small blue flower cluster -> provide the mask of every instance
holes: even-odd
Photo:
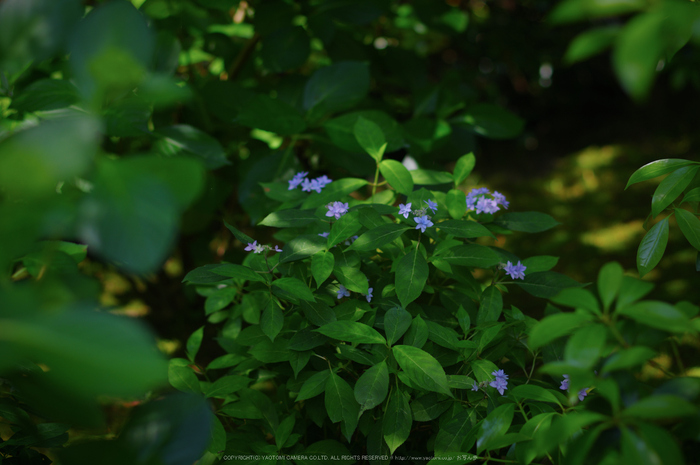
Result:
[[[520,279],[524,280],[525,275],[524,271],[528,268],[519,261],[515,266],[509,261],[504,265],[502,267],[505,271],[507,275],[511,276],[512,279]]]
[[[297,173],[289,182],[288,190],[292,190],[296,188],[300,185],[302,186],[302,191],[307,192],[316,191],[317,193],[321,193],[322,189],[328,184],[332,182],[326,175],[310,180],[306,177],[309,173],[301,171]]]
[[[417,224],[415,229],[419,229],[423,232],[425,232],[426,228],[434,225],[429,216],[427,216],[427,210],[430,209],[434,213],[437,211],[438,207],[437,203],[429,199],[425,202],[428,206],[418,210],[411,210],[412,203],[405,204],[400,204],[398,214],[403,215],[406,220],[411,213],[415,214],[414,220]]]
[[[494,388],[502,395],[504,395],[504,391],[507,389],[508,379],[508,375],[503,372],[505,371],[501,369],[491,373],[495,378],[487,384]],[[478,384],[474,380],[471,390],[473,391],[477,391],[481,388],[485,387],[486,382]]]
[[[336,201],[326,206],[329,211],[326,214],[327,217],[335,217],[336,220],[346,214],[349,210],[348,203],[338,202],[340,201]]]
[[[561,381],[560,389],[568,391],[569,389],[569,375],[564,374],[566,375],[563,375],[564,379],[564,380]],[[588,394],[588,388],[584,388],[579,391],[578,395],[579,401],[583,401],[583,400]]]
[[[476,214],[486,213],[490,214],[500,210],[500,205],[507,209],[510,203],[506,200],[504,195],[496,191],[494,191],[492,195],[488,188],[474,188],[466,195],[466,204],[468,212],[476,210]],[[492,198],[485,197],[489,194]]]
[[[253,243],[248,243],[244,250],[247,251],[252,251],[256,254],[264,252],[266,250],[270,250],[278,252],[284,251],[277,246],[276,244],[273,249],[271,246],[267,245],[258,244],[256,239]]]
[[[346,287],[341,284],[338,289],[337,294],[337,298],[340,299],[344,297],[348,297],[350,296],[350,292]],[[373,297],[373,288],[369,287],[371,288],[368,288],[368,293],[367,295],[363,294],[366,298],[367,302],[369,303]]]

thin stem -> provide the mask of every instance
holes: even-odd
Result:
[[[378,184],[379,168],[379,163],[377,163],[375,173],[374,182],[372,185],[372,196],[374,196],[376,192],[377,182]]]
[[[260,35],[257,33],[255,33],[242,49],[231,66],[228,72],[228,77],[232,80],[237,77],[246,61],[252,53],[257,43],[260,39]]]

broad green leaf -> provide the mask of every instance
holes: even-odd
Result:
[[[641,0],[568,0],[559,3],[549,16],[549,20],[556,24],[575,21],[579,21],[591,18],[614,16],[632,12],[639,10],[645,7],[645,3]]]
[[[457,311],[456,316],[459,324],[462,330],[465,335],[469,332],[471,324],[471,319],[469,313],[464,309],[462,305],[460,305]]]
[[[249,351],[254,358],[264,363],[275,363],[288,361],[290,356],[290,351],[288,348],[289,341],[285,339],[277,339],[276,341],[272,342],[268,340],[255,344]]]
[[[328,339],[327,337],[319,333],[313,331],[311,327],[309,327],[296,331],[289,341],[289,349],[297,351],[304,351],[313,349],[324,344]]]
[[[273,99],[266,95],[259,94],[242,104],[236,122],[247,127],[260,129],[282,135],[290,135],[302,133],[306,128],[306,123],[302,115],[292,106],[280,99]]]
[[[386,363],[384,360],[379,363],[366,370],[357,381],[354,388],[354,394],[355,398],[360,405],[361,411],[372,409],[383,402],[388,393],[389,383],[389,371]]]
[[[272,282],[272,286],[273,290],[278,289],[298,299],[313,302],[315,301],[313,294],[307,285],[299,279],[288,277],[286,278],[279,278]]]
[[[420,169],[409,171],[412,178],[413,183],[417,185],[430,185],[447,184],[453,182],[453,178],[451,174],[447,172]],[[465,204],[465,211],[466,209],[466,202]]]
[[[592,29],[584,32],[575,37],[569,45],[564,57],[564,61],[570,64],[585,60],[601,52],[610,47],[618,36],[621,28],[617,25],[613,25]]]
[[[408,400],[405,394],[399,390],[393,392],[387,405],[386,410],[382,419],[382,431],[384,439],[389,447],[390,453],[393,454],[396,449],[407,440],[410,434],[413,419]]]
[[[408,253],[399,259],[396,265],[395,280],[396,293],[401,304],[404,308],[420,296],[423,290],[427,280],[429,272],[428,265],[417,247],[411,248]]]
[[[335,276],[339,282],[352,292],[357,292],[367,296],[369,285],[367,276],[355,267],[346,267],[343,266],[335,268]]]
[[[284,210],[271,213],[264,218],[258,225],[281,228],[287,228],[304,226],[308,224],[319,220],[315,215],[315,210],[301,210],[291,209],[289,210]]]
[[[353,107],[363,99],[369,90],[370,82],[370,77],[367,63],[344,61],[316,70],[307,83],[304,90],[303,102],[305,110],[310,110],[316,107],[322,108],[324,112],[331,113]]]
[[[169,156],[184,154],[194,155],[202,160],[205,166],[209,169],[216,169],[231,164],[226,157],[224,149],[218,141],[204,132],[194,127],[187,125],[176,125],[158,129],[156,135],[161,138],[158,140],[157,147],[159,152]]]
[[[410,172],[399,162],[395,160],[383,160],[379,165],[379,169],[382,175],[395,190],[401,194],[408,195],[413,191],[414,183]]]
[[[477,440],[477,454],[485,450],[490,450],[489,445],[501,437],[506,434],[512,422],[514,414],[515,404],[506,404],[498,407],[491,411],[484,420],[481,425],[480,433]]]
[[[671,305],[664,302],[650,300],[638,302],[617,310],[617,314],[626,316],[638,322],[654,328],[676,333],[695,332],[691,323],[687,316],[682,312]]]
[[[446,233],[461,238],[473,238],[489,236],[490,237],[496,237],[486,227],[474,221],[466,221],[457,219],[440,222],[436,224],[437,228]]]
[[[558,398],[549,390],[542,387],[531,384],[523,384],[515,387],[509,392],[514,398],[519,399],[536,400],[534,401],[548,402],[560,404]]]
[[[530,257],[526,259],[522,260],[522,264],[526,266],[526,273],[530,274],[535,272],[548,271],[552,269],[558,263],[559,257],[549,256],[543,255],[545,256],[538,256]]]
[[[446,200],[447,210],[451,217],[457,220],[461,219],[465,215],[466,211],[466,196],[464,192],[460,190],[456,189],[452,189],[447,193]],[[488,230],[487,229],[488,235],[492,234]],[[479,223],[469,222],[472,223],[477,224]]]
[[[452,405],[453,401],[448,399],[441,400],[445,398],[432,392],[421,396],[411,402],[410,404],[413,415],[413,419],[416,421],[430,421],[435,419]]]
[[[444,394],[453,397],[449,389],[445,372],[441,365],[433,356],[422,350],[413,346],[401,345],[397,345],[392,348],[393,354],[402,370],[407,374],[411,382],[417,386],[423,389]]]
[[[325,250],[327,244],[326,239],[317,235],[311,235],[309,236],[300,236],[293,239],[285,245],[282,252],[279,257],[279,262],[280,264],[303,259]]]
[[[323,126],[333,143],[338,147],[344,150],[355,153],[362,153],[364,150],[357,141],[354,134],[354,126],[360,117],[370,120],[379,126],[383,133],[387,143],[386,152],[393,152],[403,147],[405,143],[401,127],[393,117],[383,111],[377,110],[363,110],[348,113],[325,122]]]
[[[429,320],[425,322],[428,329],[428,338],[436,344],[438,345],[455,351],[459,341],[457,332],[438,323]]]
[[[401,236],[405,232],[412,228],[399,224],[389,223],[369,230],[358,237],[347,250],[370,251],[379,248]]]
[[[666,177],[659,185],[655,191],[652,200],[652,217],[654,218],[675,200],[691,182],[700,168],[700,166],[693,165],[679,168]]]
[[[263,36],[261,41],[262,45],[260,53],[263,63],[269,70],[277,73],[296,68],[304,64],[310,53],[310,39],[305,29],[300,26],[286,26],[277,29],[270,33]]]
[[[193,332],[189,337],[186,344],[186,352],[189,360],[194,363],[195,358],[198,352],[202,342],[203,336],[204,327],[203,326]]]
[[[692,189],[686,193],[681,203],[690,202],[700,202],[700,187]]]
[[[503,308],[503,301],[501,293],[496,286],[492,285],[484,290],[481,296],[477,320],[477,325],[481,326],[489,323],[496,322],[500,316]]]
[[[470,363],[474,376],[479,383],[489,382],[495,377],[491,374],[499,369],[493,362],[488,360],[477,360]]]
[[[649,293],[655,286],[651,283],[627,276],[623,276],[622,283],[620,288],[616,305],[616,311],[640,299]]]
[[[292,369],[294,373],[294,378],[297,379],[300,373],[306,366],[311,358],[312,352],[311,350],[303,351],[296,351],[292,350],[290,353],[289,362]]]
[[[427,325],[420,315],[417,315],[413,320],[409,328],[404,337],[404,344],[419,348],[420,349],[428,341],[429,332]]]
[[[325,397],[325,404],[328,415],[331,421],[335,423],[342,421],[344,425],[343,432],[348,442],[357,425],[360,406],[355,400],[353,391],[348,383],[335,373],[331,372],[326,384]]]
[[[293,412],[291,415],[287,416],[284,420],[280,422],[279,426],[275,432],[275,442],[278,450],[282,449],[289,438],[294,428],[295,424],[295,415]]]
[[[349,211],[333,224],[327,240],[328,249],[356,234],[362,227],[358,220],[359,216],[359,210]]]
[[[451,454],[458,454],[466,459],[470,457],[460,453],[465,450],[469,450],[473,445],[475,437],[480,425],[478,422],[475,426],[472,422],[472,417],[477,409],[468,409],[460,408],[448,419],[440,422],[440,427],[435,439],[435,451],[436,457],[431,461],[434,465],[438,461],[444,463],[454,463],[448,459]],[[465,461],[465,460],[455,462],[458,464]]]
[[[380,127],[375,123],[363,117],[359,117],[355,123],[354,128],[354,134],[357,141],[364,150],[378,163],[380,163],[387,145],[384,135]]]
[[[662,257],[667,245],[669,233],[669,221],[667,217],[656,224],[646,233],[639,246],[637,253],[637,267],[639,271],[640,277],[644,276],[658,264]]]
[[[459,186],[471,173],[475,165],[476,160],[472,151],[470,153],[459,158],[456,163],[454,170],[453,175],[455,186]]]
[[[314,374],[303,383],[295,400],[298,402],[304,400],[312,398],[324,392],[326,387],[326,384],[331,372],[328,369]]]
[[[254,380],[245,376],[233,375],[227,375],[217,380],[204,392],[205,396],[210,397],[224,398],[235,393],[251,384]]]
[[[524,281],[517,281],[516,284],[527,292],[537,297],[549,298],[559,293],[562,289],[574,287],[582,287],[584,284],[579,283],[569,277],[562,274],[550,271],[526,274]]]
[[[640,346],[636,347],[631,347],[627,349],[623,349],[610,355],[603,366],[602,371],[603,374],[613,371],[620,370],[628,370],[643,364],[648,360],[656,356],[656,351],[644,346]]]
[[[201,393],[199,381],[193,370],[187,366],[188,362],[183,359],[171,359],[168,368],[168,379],[170,384],[177,389],[184,392]]]
[[[629,417],[648,419],[652,419],[673,418],[687,416],[695,416],[698,412],[698,408],[686,400],[674,395],[661,394],[656,394],[645,398],[637,402],[623,411],[622,415]]]
[[[265,282],[265,278],[250,268],[245,266],[234,264],[223,264],[210,270],[215,274],[230,278],[252,281]]]
[[[323,205],[327,205],[334,201],[340,201],[341,198],[367,185],[367,180],[356,178],[344,178],[342,179],[336,180],[324,187],[321,193],[311,193],[307,199],[303,203],[301,208],[307,209],[316,208]]]
[[[331,323],[337,320],[336,316],[332,309],[322,301],[318,300],[314,302],[301,302],[301,307],[307,319],[313,324],[317,326],[323,326],[329,323]]]
[[[645,465],[656,465],[662,463],[658,453],[651,448],[649,444],[642,439],[629,428],[622,428],[621,447],[622,456],[618,463]]]
[[[333,254],[327,251],[321,251],[316,253],[312,256],[311,267],[311,272],[315,280],[318,288],[330,276],[333,270],[335,262]]]
[[[207,365],[207,370],[229,368],[238,364],[243,361],[247,359],[247,357],[243,355],[237,354],[226,354],[215,359]]]
[[[40,79],[29,85],[13,98],[10,107],[20,112],[48,111],[67,107],[79,101],[78,89],[68,80],[48,79]]]
[[[607,311],[615,299],[622,284],[623,280],[624,271],[621,265],[617,262],[609,262],[602,267],[599,273],[597,283],[598,293],[603,303],[604,309]]]
[[[404,308],[396,306],[387,311],[384,317],[384,330],[387,337],[387,341],[389,345],[392,345],[400,339],[412,324],[412,319],[410,313],[405,310]]]
[[[544,318],[536,325],[532,328],[528,342],[530,349],[534,351],[538,348],[548,344],[558,338],[566,335],[570,333],[575,329],[591,321],[592,317],[590,314],[576,313],[558,313]]]
[[[601,314],[599,304],[596,298],[588,290],[580,288],[565,288],[549,299],[553,302],[557,304],[575,308],[582,308],[594,314]]]
[[[275,302],[271,301],[262,311],[260,322],[260,327],[264,334],[269,337],[272,342],[275,338],[279,333],[284,325],[284,315],[282,311]],[[288,279],[294,279],[293,277]]]
[[[602,352],[607,337],[608,329],[601,325],[597,324],[577,329],[570,337],[565,348],[565,362],[573,366],[589,369],[593,367],[597,362]]]
[[[363,323],[356,322],[345,320],[341,320],[325,324],[315,330],[320,333],[337,340],[347,341],[356,343],[377,344],[381,344],[386,345],[386,340],[373,328]]]
[[[676,170],[682,167],[693,164],[692,160],[676,159],[661,159],[649,163],[636,170],[631,176],[625,188],[626,190],[630,185],[645,181]]]
[[[675,209],[676,219],[679,227],[688,241],[696,250],[700,250],[700,219],[692,213],[682,209]]]
[[[532,233],[545,231],[561,224],[545,213],[535,212],[513,212],[511,213],[505,213],[497,216],[494,222],[497,225],[512,231],[516,231]]]
[[[224,220],[224,224],[226,227],[241,243],[246,244],[254,242],[254,240],[250,237],[243,233],[239,230],[225,221]]]
[[[449,264],[482,268],[488,268],[496,265],[502,260],[498,254],[488,247],[476,244],[467,244],[469,245],[459,246],[452,249],[443,258]]]
[[[491,139],[509,139],[518,136],[522,131],[525,121],[502,107],[491,104],[485,103],[470,106],[464,115],[459,118],[459,121],[471,125],[474,131],[478,134]]]

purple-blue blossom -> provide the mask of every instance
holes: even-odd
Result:
[[[306,176],[307,176],[308,172],[301,171],[296,174],[293,178],[293,179],[289,181],[289,185],[288,190],[292,190],[296,188],[298,185],[302,183]]]
[[[564,376],[563,374],[564,380],[561,381],[560,389],[568,391],[569,389],[569,375],[564,374]],[[583,400],[588,394],[588,388],[582,388],[578,393],[578,397],[579,401],[583,401]]]
[[[317,235],[325,238],[327,238],[329,236],[329,232],[322,232],[324,233],[320,233]]]
[[[344,203],[337,201],[327,205],[328,210],[329,210],[326,214],[327,218],[332,216],[336,219],[340,219],[340,217],[347,213],[349,208],[348,203]]]
[[[506,209],[508,209],[509,205],[509,203],[506,199],[504,195],[496,191],[494,191],[492,195],[495,201]]]
[[[399,210],[398,215],[403,215],[406,220],[411,212],[411,203],[405,204],[407,205],[401,204],[399,206]]]
[[[504,392],[507,388],[507,382],[508,376],[502,369],[490,373],[496,378],[489,383],[490,386],[496,388],[501,395],[504,395]]]
[[[528,268],[519,261],[515,266],[509,260],[504,268],[507,275],[511,276],[512,279],[520,279],[524,280],[525,275],[524,271]]]
[[[277,252],[283,252],[283,249],[280,249],[278,245],[275,245],[275,248],[273,250]]]
[[[492,199],[488,199],[485,197],[480,197],[476,203],[476,214],[485,213],[490,213],[488,214],[494,213],[500,209],[496,201]]]
[[[423,201],[428,204],[428,208],[433,211],[434,214],[437,210],[438,206],[436,202],[434,202],[430,199],[426,200],[428,201]]]
[[[323,175],[319,177],[315,179],[315,180],[321,188],[325,187],[326,185],[331,183],[333,181],[325,175]]]
[[[373,297],[372,291],[373,293],[373,288],[369,288],[368,290],[368,294],[365,295],[367,302],[369,303]]]
[[[426,228],[429,227],[433,226],[433,224],[428,217],[424,216],[425,217],[414,217],[414,221],[418,224],[417,225],[415,229],[419,229],[422,231],[420,232],[425,232]]]
[[[264,250],[264,246],[260,244],[257,244],[257,240],[256,240],[252,243],[248,243],[244,250],[247,251],[252,251],[257,254],[258,253],[262,253]]]
[[[351,296],[350,295],[350,293],[345,286],[341,285],[339,285],[339,288],[337,292],[337,298],[340,299],[344,296],[347,297]]]
[[[477,381],[474,381],[472,386],[471,391],[478,391],[479,387],[477,383],[475,382]]]

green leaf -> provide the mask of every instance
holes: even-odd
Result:
[[[560,404],[558,398],[549,390],[542,387],[531,384],[523,384],[512,388],[510,394],[517,399],[523,399]]]
[[[477,454],[485,450],[490,450],[489,446],[501,437],[505,435],[512,422],[514,414],[515,404],[506,404],[498,407],[491,411],[483,421],[481,425],[480,433],[477,440]]]
[[[528,342],[530,349],[534,351],[538,348],[546,345],[558,338],[569,334],[575,329],[591,321],[592,316],[588,314],[578,313],[559,313],[553,315],[547,316],[532,328]]]
[[[369,90],[370,78],[368,64],[359,62],[348,61],[335,63],[332,65],[316,70],[307,83],[304,90],[303,102],[305,110],[310,110],[316,107],[323,109],[325,113],[331,113],[353,107],[363,99]]]
[[[359,189],[367,184],[367,180],[356,178],[345,178],[333,181],[332,183],[323,188],[322,193],[311,193],[309,197],[304,201],[301,208],[308,209],[326,205],[334,201],[338,201],[343,197]]]
[[[354,128],[354,135],[360,145],[377,163],[380,163],[387,145],[384,135],[380,127],[375,123],[363,117],[359,117],[355,123]]]
[[[657,453],[653,450],[649,444],[638,436],[627,427],[622,428],[621,449],[622,454],[621,461],[626,464],[651,465],[656,465],[662,463]]]
[[[184,392],[201,393],[199,381],[192,369],[187,366],[187,361],[183,359],[171,359],[168,368],[168,379],[170,384],[177,389]]]
[[[230,278],[239,279],[249,281],[266,282],[264,277],[254,271],[250,268],[242,265],[232,264],[223,264],[210,270],[215,274]]]
[[[505,109],[499,106],[485,103],[470,106],[467,111],[459,120],[472,126],[474,132],[485,137],[493,139],[508,139],[516,137],[521,133],[524,126],[524,120]]]
[[[241,390],[253,382],[254,380],[245,376],[233,375],[227,375],[215,381],[204,393],[208,397],[224,398]]]
[[[429,270],[427,263],[420,252],[417,247],[411,249],[407,254],[400,258],[396,264],[395,281],[396,292],[402,306],[405,307],[410,303],[420,296],[428,278]]]
[[[334,223],[327,239],[328,249],[356,234],[363,226],[359,223],[359,210],[355,210],[347,213]]]
[[[286,26],[275,30],[261,39],[262,47],[260,54],[264,65],[271,71],[279,73],[303,65],[310,53],[310,39],[305,29],[300,26]]]
[[[652,270],[658,264],[662,257],[668,241],[669,229],[669,221],[667,217],[656,224],[646,233],[639,246],[637,253],[637,267],[639,271],[640,277],[642,277]]]
[[[648,360],[656,356],[656,351],[644,346],[640,346],[636,347],[631,347],[627,349],[622,349],[612,354],[607,360],[603,366],[602,371],[603,374],[618,370],[628,370],[644,363]]]
[[[328,339],[327,337],[319,333],[313,331],[310,326],[296,332],[290,339],[289,347],[291,350],[298,351],[307,351],[323,345]]]
[[[655,191],[652,200],[652,217],[654,218],[675,200],[691,182],[700,168],[700,166],[685,166],[678,169],[665,178],[659,185]]]
[[[272,282],[272,286],[273,290],[278,289],[301,300],[314,302],[315,300],[314,295],[306,284],[297,278],[288,277],[286,278],[279,278]]]
[[[295,400],[298,402],[304,400],[312,398],[324,392],[326,387],[326,384],[331,372],[328,369],[314,374],[303,383]]]
[[[604,309],[607,311],[617,295],[623,280],[624,271],[621,265],[617,262],[609,262],[602,267],[599,273],[597,283],[598,293],[603,303]]]
[[[489,382],[489,381],[493,380],[493,372],[498,370],[498,367],[492,362],[488,360],[476,360],[471,362],[471,366],[474,376],[479,383]]]
[[[413,320],[407,332],[404,337],[404,344],[416,347],[420,349],[428,341],[429,332],[427,325],[420,315],[417,315]]]
[[[333,270],[335,262],[333,254],[327,251],[321,251],[316,253],[312,256],[311,267],[311,272],[316,282],[318,288],[330,276]]]
[[[650,300],[638,302],[617,310],[617,314],[626,316],[638,322],[654,328],[676,333],[695,332],[691,323],[687,316],[682,312],[671,305],[664,302]]]
[[[280,422],[279,426],[275,432],[275,442],[278,450],[282,449],[293,430],[295,425],[295,416],[292,412],[292,414],[288,416],[281,422]]]
[[[203,326],[193,332],[189,337],[186,344],[186,352],[188,357],[190,361],[194,363],[195,358],[200,348],[203,337],[203,332],[204,328]]]
[[[560,224],[549,215],[538,212],[513,212],[500,215],[494,220],[494,224],[513,231],[527,232],[529,233],[542,232],[552,228]]]
[[[357,292],[367,296],[369,287],[368,280],[365,274],[361,272],[358,268],[341,266],[335,268],[335,276],[339,282],[352,292]]]
[[[207,367],[207,370],[229,368],[238,364],[243,361],[247,359],[247,357],[243,355],[237,354],[228,354],[218,357],[211,361]]]
[[[414,421],[430,421],[435,419],[452,405],[453,401],[450,400],[438,401],[445,398],[434,393],[429,393],[419,397],[410,403]]]
[[[484,226],[474,221],[465,221],[456,219],[454,220],[448,220],[436,224],[436,227],[447,234],[462,238],[492,237],[496,237]]]
[[[319,220],[315,215],[315,210],[303,210],[291,209],[274,212],[266,216],[258,225],[281,228],[287,228],[304,226],[308,224]]]
[[[540,256],[530,257],[526,259],[522,260],[522,264],[526,266],[526,272],[529,274],[537,272],[545,271],[549,271],[558,263],[559,257],[551,256]]]
[[[268,340],[255,344],[249,351],[254,358],[264,363],[276,363],[289,361],[290,355],[290,351],[288,348],[289,341],[285,339],[278,339],[274,342]]]
[[[331,338],[339,340],[365,344],[381,344],[386,345],[386,340],[373,328],[363,323],[356,322],[345,320],[341,320],[326,324],[314,330]]]
[[[399,340],[412,324],[411,314],[401,307],[396,306],[387,311],[384,317],[384,330],[387,337],[387,342],[392,345]]]
[[[575,37],[569,45],[564,57],[566,63],[571,64],[585,60],[601,52],[610,47],[618,36],[621,28],[617,25],[613,25],[592,29],[584,32]]]
[[[187,125],[176,125],[159,129],[155,134],[160,137],[157,146],[159,152],[169,156],[184,154],[194,155],[202,160],[208,169],[216,169],[230,164],[220,143],[215,139],[197,128]]]
[[[254,240],[250,237],[243,233],[239,230],[225,221],[224,220],[224,224],[226,227],[241,243],[246,244],[254,242]]]
[[[476,244],[467,244],[469,245],[460,246],[453,248],[445,255],[444,260],[450,264],[482,268],[488,268],[496,265],[502,260],[498,254],[488,247]]]
[[[432,356],[426,352],[416,347],[404,345],[397,345],[392,348],[393,354],[402,370],[407,374],[411,382],[416,386],[426,390],[441,393],[453,397],[449,389],[446,375],[440,363]]]
[[[325,122],[323,126],[328,135],[336,146],[344,150],[355,153],[363,153],[364,149],[360,145],[355,137],[354,131],[354,127],[358,119],[362,117],[371,121],[378,125],[383,133],[387,143],[386,152],[393,152],[403,147],[404,143],[403,133],[401,127],[395,119],[385,112],[378,110],[364,110],[348,113]]]
[[[361,411],[369,410],[382,403],[388,394],[389,382],[389,373],[386,361],[382,360],[381,362],[366,370],[357,381],[354,388],[354,395],[356,400],[360,405]]]
[[[410,173],[403,164],[395,160],[383,160],[379,165],[379,169],[382,175],[395,190],[401,194],[408,195],[413,191],[414,182]]]
[[[459,158],[456,163],[453,174],[454,182],[456,187],[460,185],[471,173],[475,165],[476,160],[472,151],[470,153]],[[466,207],[466,200],[465,205]]]
[[[279,257],[279,262],[280,264],[294,261],[306,258],[326,249],[326,239],[317,235],[312,235],[310,236],[300,236],[293,239],[285,245],[282,252]]]
[[[76,103],[81,99],[78,94],[78,90],[69,80],[47,79],[40,79],[32,83],[24,89],[12,101],[10,107],[20,112],[25,112],[48,111],[67,107]]]
[[[686,193],[681,203],[690,202],[700,202],[700,187],[689,190],[687,193]]]
[[[260,327],[263,333],[270,338],[273,342],[275,338],[279,333],[284,325],[284,314],[277,304],[271,300],[262,311],[260,322]],[[295,278],[287,278],[291,280]]]
[[[622,283],[619,292],[616,307],[616,311],[640,299],[650,292],[655,286],[651,283],[627,276],[623,276]]]
[[[663,419],[697,415],[698,411],[697,407],[684,399],[674,395],[656,394],[645,398],[637,402],[623,411],[622,415],[628,417],[632,417],[644,419]]]
[[[438,323],[429,320],[425,322],[427,324],[429,339],[439,346],[454,350],[455,350],[459,342],[457,332],[450,328],[445,327]]]
[[[692,213],[682,209],[675,209],[676,220],[680,229],[688,241],[696,250],[700,250],[700,219]]]
[[[347,250],[366,251],[370,251],[379,248],[401,236],[403,233],[411,228],[400,224],[388,223],[365,232],[356,239]]]
[[[570,337],[566,345],[564,354],[566,363],[570,365],[580,367],[584,369],[590,369],[596,364],[602,352],[607,336],[608,329],[601,325],[591,325],[576,330]]]
[[[549,298],[557,294],[564,288],[577,287],[582,287],[584,284],[579,283],[565,275],[550,271],[546,271],[530,274],[526,274],[525,278],[522,283],[519,281],[515,283],[527,292],[536,297]]]
[[[554,303],[575,308],[582,308],[592,313],[600,315],[601,313],[598,301],[588,290],[577,288],[565,288],[549,299]]]
[[[325,399],[325,404],[328,415],[331,421],[335,423],[342,421],[346,427],[342,429],[347,440],[350,440],[349,436],[353,433],[357,424],[360,405],[355,400],[353,391],[349,384],[335,373],[331,372],[326,384]]]
[[[682,159],[661,159],[649,163],[636,170],[629,179],[625,188],[626,189],[631,185],[651,179],[676,170],[679,168],[695,163],[691,161]]]
[[[409,403],[404,393],[399,390],[393,392],[387,405],[386,410],[382,419],[382,432],[384,439],[389,447],[390,453],[393,454],[396,449],[407,440],[410,434],[413,419]]]
[[[579,21],[590,18],[606,17],[619,15],[636,11],[645,7],[645,2],[638,0],[568,0],[559,3],[551,13],[549,18],[553,23],[558,24],[566,22]]]
[[[336,321],[337,319],[335,314],[331,308],[320,300],[313,302],[309,302],[301,301],[301,307],[307,319],[313,324],[317,326],[322,326]]]
[[[492,285],[484,290],[481,296],[477,320],[477,325],[481,326],[492,322],[496,322],[500,316],[503,306],[503,301],[501,293],[496,286]]]
[[[433,185],[453,183],[453,178],[451,174],[446,172],[421,169],[417,169],[409,172],[415,185]],[[465,204],[465,212],[466,210],[466,202]]]
[[[273,99],[266,95],[259,94],[245,102],[241,105],[237,121],[240,124],[247,127],[260,129],[280,135],[290,135],[302,133],[306,128],[306,123],[302,115],[293,107],[287,103],[279,99]]]
[[[458,220],[462,218],[466,212],[466,196],[464,192],[460,190],[456,189],[451,189],[447,194],[445,203],[446,203],[448,212],[453,219]],[[488,235],[492,234],[487,230]]]

